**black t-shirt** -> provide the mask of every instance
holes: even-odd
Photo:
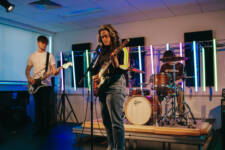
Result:
[[[104,62],[108,61],[110,59],[110,55],[111,53],[106,50],[104,51],[103,49],[103,51],[100,55],[98,61],[96,63],[95,68],[93,68],[93,73],[92,73],[93,75],[97,74],[100,70],[102,65],[104,64]],[[125,73],[126,71],[122,69],[118,68],[115,68],[111,65],[113,64],[111,64],[108,69],[106,73],[106,75],[111,76]],[[119,64],[119,65],[123,65],[124,61],[124,55],[123,50],[120,50],[120,51],[117,55],[118,60]]]
[[[182,63],[177,63],[175,64],[175,71],[174,68],[173,69],[174,65],[172,64],[166,63],[162,65],[160,70],[161,74],[162,72],[170,74],[170,75],[172,78],[173,80],[174,73],[173,75],[174,71],[176,76],[176,80],[182,79],[184,66]]]

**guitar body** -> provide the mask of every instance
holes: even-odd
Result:
[[[46,86],[46,85],[41,83],[41,79],[39,78],[40,79],[35,79],[35,84],[31,85],[32,84],[28,84],[28,90],[29,94],[34,94],[42,87]]]
[[[94,96],[99,96],[99,91],[100,93],[102,86],[103,88],[103,84],[105,83],[106,78],[103,76],[102,77],[100,73],[99,72],[98,76],[100,80],[101,81],[94,81]]]

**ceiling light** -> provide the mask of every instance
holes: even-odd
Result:
[[[10,12],[14,9],[15,5],[8,2],[8,0],[0,0],[0,5],[1,5],[5,8],[7,12]]]

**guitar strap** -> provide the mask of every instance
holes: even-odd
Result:
[[[47,52],[46,61],[45,73],[46,71],[47,73],[48,68],[49,56],[49,52]]]

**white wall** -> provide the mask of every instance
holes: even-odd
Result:
[[[25,70],[27,62],[29,55],[36,51],[37,49],[37,37],[42,34],[46,35],[47,34],[35,32],[30,30],[27,30],[12,26],[1,24],[0,25],[0,81],[5,81],[3,82],[10,81],[10,82],[17,81],[27,81],[25,74]]]
[[[155,45],[168,43],[174,43],[183,42],[185,32],[190,32],[206,30],[213,30],[214,36],[218,39],[225,39],[225,19],[223,19],[225,16],[225,11],[216,12],[197,14],[193,15],[181,16],[174,17],[161,19],[149,20],[138,22],[134,22],[123,24],[114,25],[120,34],[120,38],[133,37],[137,37],[144,36],[146,39],[146,45],[151,45],[149,44]],[[55,54],[58,54],[59,51],[67,51],[71,50],[72,44],[89,42],[93,43],[92,49],[96,48],[97,42],[97,32],[98,28],[93,29],[83,30],[77,31],[57,33],[54,38],[54,46]]]
[[[151,45],[149,44],[156,45],[170,43],[178,43],[184,41],[184,32],[190,32],[208,30],[213,30],[213,36],[217,39],[225,39],[225,11],[217,11],[219,12],[204,13],[184,16],[180,16],[168,18],[149,20],[138,22],[134,22],[123,24],[114,25],[120,34],[120,38],[137,37],[144,36],[146,40],[146,46]],[[221,90],[225,85],[225,80],[223,79],[224,65],[223,65],[225,61],[223,60],[225,52],[220,52],[218,56],[218,70],[219,74],[218,77],[220,90],[216,93],[214,90],[212,100],[210,100],[208,88],[206,94],[203,93],[206,96],[202,96],[202,91],[200,94],[193,92],[192,94],[198,97],[187,98],[187,102],[190,106],[195,116],[200,117],[212,118],[216,118],[217,120],[216,124],[217,128],[220,127],[220,112],[217,110],[220,110],[220,100]],[[71,51],[72,44],[89,42],[93,43],[92,49],[95,49],[97,42],[97,28],[93,29],[83,30],[69,32],[57,33],[54,38],[54,50],[56,57],[59,53],[59,51]],[[189,94],[190,89],[187,89],[187,94]],[[212,114],[215,109],[216,115]],[[77,99],[75,94],[73,99]],[[202,111],[204,107],[204,113]]]

